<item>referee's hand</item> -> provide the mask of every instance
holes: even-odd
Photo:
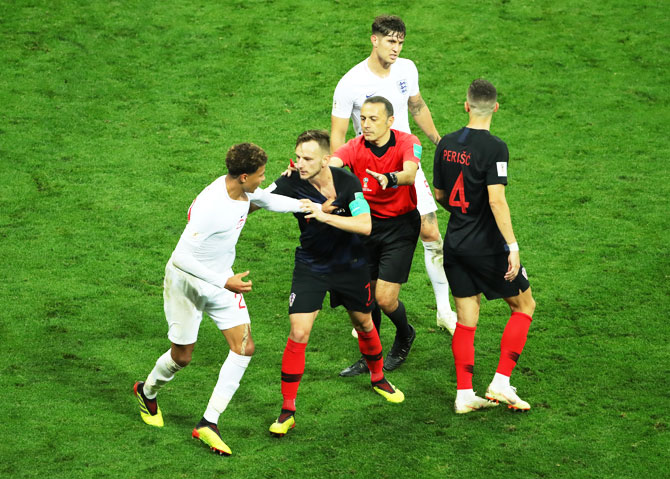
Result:
[[[367,169],[366,168],[366,172],[371,176],[376,179],[382,188],[382,190],[385,190],[388,185],[388,178],[383,174]]]

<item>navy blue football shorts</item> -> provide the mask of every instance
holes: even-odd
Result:
[[[342,305],[349,311],[353,311],[366,313],[372,311],[374,303],[371,292],[370,279],[367,265],[342,271],[325,273],[315,273],[307,264],[296,261],[293,276],[291,291],[289,298],[289,314],[302,313],[310,313],[322,309],[326,292],[330,292],[330,304],[332,308]]]
[[[444,267],[453,297],[471,297],[483,293],[488,300],[513,297],[527,290],[530,286],[526,270],[522,264],[516,278],[511,283],[504,278],[508,268],[508,253],[504,252],[499,254],[479,256],[473,256],[459,255],[445,249],[444,254]]]

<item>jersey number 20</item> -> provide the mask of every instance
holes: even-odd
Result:
[[[461,172],[456,181],[451,191],[449,199],[449,205],[455,207],[460,207],[461,211],[463,214],[467,213],[467,209],[469,206],[469,202],[466,201],[465,197],[465,193],[463,176],[463,172]],[[455,198],[458,196],[458,199]]]

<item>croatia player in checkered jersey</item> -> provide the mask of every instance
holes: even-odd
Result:
[[[420,94],[417,68],[411,60],[399,57],[404,41],[406,28],[400,17],[383,15],[376,18],[372,25],[372,51],[370,56],[352,68],[339,82],[334,93],[331,121],[331,152],[335,151],[344,144],[351,117],[355,134],[361,135],[360,109],[364,101],[373,96],[381,96],[389,100],[393,106],[394,118],[393,129],[407,133],[411,133],[408,117],[408,110],[412,115],[416,123],[435,145],[441,138],[434,124],[431,113]],[[421,230],[420,235],[424,249],[425,267],[432,284],[437,304],[437,326],[448,329],[453,334],[456,322],[456,314],[451,309],[449,301],[449,286],[443,268],[443,246],[436,215],[437,207],[425,176],[419,164],[414,184],[417,192],[417,208],[421,217]],[[373,314],[377,325],[379,320],[376,316],[380,314],[377,309]]]
[[[436,200],[450,213],[445,239],[444,267],[451,284],[459,319],[451,342],[456,372],[457,391],[454,407],[456,413],[463,414],[493,406],[499,402],[506,403],[510,409],[525,411],[530,410],[530,404],[519,397],[510,382],[510,377],[524,348],[536,305],[526,271],[520,261],[519,247],[513,230],[510,210],[505,194],[509,156],[507,145],[499,138],[490,133],[492,115],[499,109],[496,87],[484,79],[477,79],[469,86],[464,106],[469,115],[468,124],[463,128],[444,136],[438,144],[434,159],[434,184]],[[500,342],[500,359],[494,376],[486,391],[486,398],[476,396],[473,387],[473,375],[475,359],[474,339],[478,323],[482,293],[489,300],[502,298],[509,304],[510,314]]]
[[[204,311],[212,319],[225,338],[230,348],[228,355],[220,370],[219,376],[202,419],[193,430],[192,436],[202,441],[214,452],[221,455],[230,455],[231,451],[221,438],[217,424],[220,416],[232,398],[249,363],[255,348],[251,334],[249,314],[242,294],[251,291],[253,282],[244,280],[250,271],[234,274],[235,247],[249,212],[260,207],[277,212],[308,212],[321,207],[306,200],[299,200],[267,192],[258,187],[264,179],[267,156],[262,148],[250,143],[241,143],[230,148],[226,156],[227,174],[218,178],[201,192],[193,202],[188,213],[188,222],[173,253],[165,268],[164,291],[164,309],[169,328],[168,332],[171,348],[159,357],[146,380],[135,383],[134,393],[138,401],[142,420],[151,426],[162,427],[164,422],[155,397],[163,386],[174,378],[175,374],[190,363]]]

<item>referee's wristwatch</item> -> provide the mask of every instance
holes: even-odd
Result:
[[[393,172],[389,173],[385,173],[384,176],[386,176],[387,180],[387,187],[394,187],[394,188],[398,186],[398,181],[397,174],[396,172]]]

